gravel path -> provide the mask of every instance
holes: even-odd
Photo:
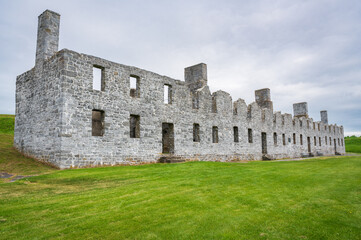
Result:
[[[4,172],[0,172],[0,178],[6,179],[10,179],[11,178],[10,182],[14,182],[14,181],[28,177],[32,177],[33,175],[26,176],[20,175],[14,175]]]

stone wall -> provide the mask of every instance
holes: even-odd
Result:
[[[256,101],[247,106],[243,98],[233,102],[229,93],[218,91],[212,94],[207,85],[207,65],[202,63],[185,69],[185,81],[177,80],[138,68],[111,62],[100,58],[63,49],[50,58],[43,60],[30,71],[19,76],[17,80],[16,103],[15,147],[32,156],[51,162],[62,168],[102,165],[129,164],[155,162],[161,157],[169,154],[163,154],[163,134],[171,128],[172,134],[166,137],[174,136],[174,141],[172,155],[189,160],[216,161],[235,161],[245,159],[252,160],[297,157],[308,155],[332,155],[345,152],[343,141],[343,128],[323,122],[315,122],[306,114],[300,118],[274,111],[269,88],[256,91]],[[101,111],[104,119],[97,123],[104,127],[101,136],[93,136],[92,125],[92,110]],[[102,69],[102,90],[93,90],[93,66]],[[139,119],[139,135],[131,134],[130,118]],[[137,94],[131,93],[130,77],[137,77],[139,86]],[[164,103],[164,84],[171,88],[171,104]],[[199,124],[199,142],[193,140],[193,124]],[[212,127],[218,127],[218,144],[212,141]],[[266,137],[263,142],[267,144],[267,152],[262,153],[262,133]],[[234,133],[237,126],[239,139],[235,142]],[[249,133],[252,133],[252,142],[249,141]],[[310,151],[307,142],[308,136],[310,140]],[[300,134],[304,144],[300,145]],[[277,143],[274,142],[276,132]],[[336,150],[333,142],[336,141]]]
[[[60,152],[61,146],[60,142],[61,138],[59,134],[61,131],[63,101],[62,96],[61,87],[63,76],[62,70],[64,62],[60,52],[41,64],[41,68],[35,67],[27,72],[17,77],[16,84],[16,111],[14,135],[14,146],[26,155],[32,156],[44,161],[50,161],[56,165],[60,165]]]

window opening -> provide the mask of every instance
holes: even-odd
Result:
[[[195,123],[193,125],[193,142],[200,142],[200,128],[199,124]]]
[[[296,144],[296,135],[297,134],[293,133],[293,144]]]
[[[249,143],[253,143],[253,136],[252,129],[249,128],[248,131],[248,141]]]
[[[92,136],[103,136],[104,134],[104,111],[100,110],[92,110]]]
[[[277,144],[277,134],[278,133],[274,132],[273,136],[274,142],[275,147]]]
[[[233,129],[234,138],[234,142],[239,142],[239,138],[238,127],[236,126],[234,126]]]
[[[212,128],[212,142],[214,143],[218,143],[218,139],[219,141],[218,136],[218,127],[214,126]]]
[[[130,115],[130,138],[140,138],[140,117],[137,115]]]
[[[212,113],[217,113],[217,106],[216,97],[214,96],[212,96]]]
[[[134,75],[130,75],[129,79],[130,83],[130,96],[134,98],[138,98],[140,95],[140,91],[139,87],[140,79],[138,76]]]
[[[165,84],[164,87],[164,103],[167,104],[172,104],[172,86],[167,84]]]
[[[104,68],[96,65],[94,65],[93,68],[93,81],[92,86],[93,84],[93,90],[102,91],[104,91]]]

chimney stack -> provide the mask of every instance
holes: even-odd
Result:
[[[268,88],[263,88],[265,89],[260,89],[255,91],[255,99],[257,103],[261,108],[265,108],[269,109],[273,111],[273,103],[271,100],[270,89]]]
[[[326,110],[322,110],[324,111],[320,111],[321,118],[321,122],[325,123],[323,124],[328,124],[328,115]]]
[[[36,65],[42,64],[46,60],[55,54],[58,50],[59,36],[60,14],[54,12],[49,10],[45,10],[38,18],[38,31],[37,36],[36,59]]]
[[[300,102],[302,103],[297,103],[293,104],[294,117],[304,117],[308,118],[308,107],[307,102]]]
[[[193,91],[207,85],[207,65],[203,63],[201,63],[196,65],[185,68],[185,81]]]

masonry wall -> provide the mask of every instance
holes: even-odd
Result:
[[[41,160],[51,162],[56,165],[60,164],[61,147],[60,138],[61,117],[63,104],[61,96],[61,91],[62,71],[64,64],[62,54],[58,53],[45,62],[17,77],[16,84],[16,111],[14,135],[14,147],[25,154]]]
[[[332,155],[336,153],[332,139],[336,139],[336,151],[344,154],[343,137],[343,129],[334,125],[326,125],[317,121],[313,130],[313,120],[309,118],[294,118],[289,114],[274,113],[268,109],[262,109],[255,102],[247,106],[242,98],[232,103],[232,98],[227,92],[219,91],[211,94],[207,85],[197,90],[199,98],[199,109],[192,109],[192,93],[188,85],[184,82],[137,68],[118,64],[95,57],[63,49],[65,65],[62,86],[64,103],[62,108],[61,139],[61,157],[60,164],[62,168],[92,165],[113,164],[130,164],[142,162],[156,162],[162,155],[162,123],[174,123],[174,155],[190,160],[221,161],[229,161],[245,159],[262,159],[261,133],[265,132],[267,136],[267,157],[274,158],[299,157],[309,154],[308,150],[307,137],[311,139],[311,154],[316,155]],[[105,111],[105,130],[103,136],[92,136],[91,114],[93,109]],[[92,83],[92,70],[94,65],[104,69],[104,91],[93,90]],[[140,119],[140,138],[130,138],[130,128],[129,123],[130,115],[138,115]],[[139,97],[135,98],[130,96],[130,75],[139,77],[140,90]],[[165,84],[172,86],[172,104],[164,104],[163,100]],[[200,142],[193,142],[193,123],[200,124]],[[212,126],[218,126],[219,143],[212,143]],[[239,142],[234,142],[233,129],[234,125],[238,127],[239,133]],[[248,135],[248,129],[252,129],[253,142],[249,144]],[[277,132],[277,143],[275,145],[273,135]],[[296,144],[293,143],[293,133],[296,133]],[[303,145],[300,144],[300,134],[303,134]],[[285,133],[285,145],[281,135]],[[216,102],[216,113],[212,107]],[[328,142],[331,136],[332,145]],[[328,139],[325,144],[325,135]],[[316,145],[313,143],[316,136]],[[318,144],[321,137],[321,146]]]

